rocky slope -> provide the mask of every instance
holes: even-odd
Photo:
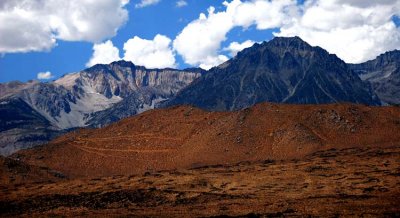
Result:
[[[382,101],[389,104],[400,105],[400,51],[398,50],[387,52],[379,56],[375,59],[361,64],[350,64],[349,66],[359,74],[362,80],[370,82],[372,86],[376,93]]]
[[[182,106],[165,109],[152,110],[120,121],[99,129],[84,129],[66,134],[45,145],[16,153],[12,156],[33,165],[47,167],[58,171],[71,178],[137,174],[154,171],[178,169],[218,164],[231,164],[244,161],[300,159],[307,155],[318,151],[332,148],[339,149],[350,147],[358,147],[362,148],[366,146],[383,147],[398,145],[400,138],[400,107],[369,107],[360,105],[344,104],[322,105],[280,105],[268,103],[262,103],[253,107],[239,111],[231,112],[209,112],[187,106]]]
[[[380,101],[374,93],[369,84],[364,82],[341,60],[335,55],[331,54],[319,47],[313,47],[297,37],[289,38],[282,38],[278,37],[268,42],[257,44],[238,53],[236,57],[211,70],[204,76],[200,78],[184,89],[180,93],[165,104],[166,106],[188,104],[211,110],[235,110],[245,108],[260,102],[266,101],[271,102],[313,104],[344,102],[350,102],[371,105],[379,105]]]
[[[0,154],[9,155],[18,150],[32,147],[36,145],[45,143],[57,136],[65,132],[52,125],[49,121],[25,102],[19,98],[9,98],[6,100],[0,100]]]
[[[27,164],[23,162],[18,160],[0,156],[0,189],[5,191],[5,188],[10,188],[10,186],[17,186],[26,185],[34,183],[45,183],[61,181],[67,179],[64,175],[48,168],[33,166]]]
[[[155,104],[162,100],[168,99],[203,73],[201,69],[176,70],[172,69],[147,69],[140,66],[136,66],[130,62],[120,61],[105,65],[96,65],[81,72],[68,74],[53,82],[47,83],[42,83],[31,81],[27,83],[13,82],[0,84],[0,91],[1,109],[6,111],[13,116],[6,117],[5,113],[2,113],[1,119],[12,124],[5,123],[8,129],[1,130],[0,149],[0,154],[6,155],[22,148],[27,148],[47,141],[62,131],[73,128],[86,126],[99,127],[129,116],[154,108]],[[35,121],[30,120],[29,125],[19,120],[19,116],[26,117],[34,117]],[[38,136],[31,138],[27,133]],[[13,114],[14,108],[16,112]]]

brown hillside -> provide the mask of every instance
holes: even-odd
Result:
[[[67,178],[63,174],[53,170],[46,167],[39,167],[30,165],[18,160],[0,156],[0,189],[6,190],[11,188],[29,184],[31,183],[56,182],[61,180],[65,180]]]
[[[163,170],[187,168],[213,164],[231,164],[243,161],[254,161],[270,159],[300,159],[307,155],[320,150],[326,150],[332,148],[340,149],[348,147],[388,147],[396,145],[400,142],[400,107],[370,107],[359,105],[346,104],[324,105],[282,105],[263,103],[242,111],[232,112],[208,112],[187,106],[183,106],[149,111],[139,115],[121,121],[101,129],[86,129],[64,135],[48,144],[38,148],[20,152],[14,156],[38,166],[44,166],[61,172],[70,177],[92,177],[140,173]]]
[[[75,179],[52,183],[43,183],[27,185],[6,189],[0,189],[0,217],[198,217],[394,217],[399,217],[400,213],[399,201],[400,169],[400,145],[389,148],[375,148],[369,147],[361,148],[333,149],[317,152],[300,160],[247,162],[226,166],[218,165],[187,170],[169,171],[130,176],[117,176],[88,179]]]

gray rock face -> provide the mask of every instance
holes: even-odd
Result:
[[[62,87],[59,87],[52,84],[43,83],[39,83],[34,85],[27,89],[22,90],[19,94],[23,100],[33,107],[38,111],[44,112],[52,117],[59,117],[62,112],[67,113],[71,112],[70,103],[76,103],[76,99],[74,95],[67,90]]]
[[[162,93],[158,94],[154,94],[156,93],[151,91],[147,92],[143,90],[140,92],[135,92],[130,95],[126,97],[121,101],[115,104],[111,107],[105,110],[99,111],[92,114],[92,118],[87,122],[88,125],[94,127],[101,127],[106,125],[117,121],[130,116],[143,112],[152,108],[161,100],[164,100]]]
[[[180,90],[204,73],[201,69],[176,70],[172,69],[147,69],[140,66],[136,66],[130,62],[120,61],[105,65],[96,65],[81,72],[68,74],[53,82],[47,83],[42,83],[31,81],[27,83],[15,82],[0,84],[1,114],[12,114],[15,109],[16,114],[8,118],[3,116],[2,119],[7,119],[7,128],[0,129],[0,136],[2,133],[2,140],[0,140],[0,154],[7,155],[21,149],[31,147],[38,144],[46,142],[65,130],[78,127],[90,126],[95,127],[103,126],[121,119],[153,108],[158,102],[172,97]],[[30,117],[25,121],[20,117]]]
[[[51,123],[44,117],[37,112],[21,99],[19,98],[9,98],[0,100],[0,154],[5,155],[9,155],[18,150],[23,149],[30,148],[34,146],[42,144],[55,137],[65,132],[51,125]]]
[[[270,41],[255,45],[238,53],[236,57],[211,70],[203,76],[181,91],[173,98],[162,106],[167,106],[183,104],[188,104],[211,110],[236,110],[248,107],[260,102],[268,101],[273,102],[308,104],[343,102],[349,102],[373,105],[379,105],[380,101],[368,83],[363,82],[342,60],[319,47],[313,47],[297,37],[291,38],[276,38]]]
[[[14,81],[6,83],[0,83],[0,99],[2,99],[15,95],[15,93],[18,93],[23,90],[33,86],[39,83],[40,82],[36,81],[31,80],[25,83],[18,81]]]
[[[373,88],[381,100],[386,103],[396,105],[400,105],[400,51],[398,50],[387,52],[379,56],[375,59],[361,64],[349,64],[350,68],[357,72],[362,80],[370,82]]]

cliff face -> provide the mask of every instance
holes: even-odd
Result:
[[[400,51],[398,50],[387,52],[379,56],[375,59],[361,64],[349,64],[349,67],[358,73],[361,79],[370,83],[377,94],[382,101],[389,104],[400,105]]]
[[[202,74],[204,70],[198,69],[177,70],[173,69],[147,69],[140,66],[136,66],[130,62],[120,61],[105,65],[96,65],[80,72],[68,74],[53,82],[47,83],[41,83],[33,81],[27,83],[15,82],[0,84],[0,97],[4,110],[11,111],[18,105],[23,105],[30,108],[18,112],[23,116],[33,114],[40,116],[39,120],[47,122],[39,124],[45,129],[51,127],[52,131],[63,131],[67,129],[86,126],[99,127],[153,108],[160,101],[170,98]],[[25,134],[27,126],[20,124],[13,125],[15,137],[5,136],[0,140],[0,147],[5,148],[0,150],[0,154],[8,154],[21,148],[30,147],[52,138],[55,134],[48,134],[44,137],[41,132],[43,140],[23,140],[20,135]],[[15,146],[18,139],[19,145]]]
[[[96,65],[84,71],[74,74],[70,74],[54,82],[55,86],[64,88],[75,97],[76,101],[70,106],[74,107],[71,111],[81,111],[81,114],[71,113],[63,114],[65,118],[61,123],[60,127],[67,128],[73,125],[78,126],[85,126],[89,125],[96,126],[102,126],[111,122],[154,108],[155,103],[163,99],[168,99],[201,75],[203,71],[199,69],[178,70],[172,69],[147,69],[140,66],[136,66],[130,62],[120,61],[105,65]],[[104,118],[103,113],[113,118]],[[80,120],[74,120],[78,116]],[[132,100],[135,102],[131,106]]]
[[[368,83],[362,81],[342,60],[319,47],[313,47],[297,37],[291,38],[276,38],[270,41],[255,45],[238,53],[236,57],[221,65],[210,70],[207,74],[184,89],[165,105],[189,104],[206,109],[215,110],[236,110],[248,107],[263,101],[283,103],[310,104],[332,103],[339,102],[349,102],[373,105],[379,105],[380,101],[376,96]]]

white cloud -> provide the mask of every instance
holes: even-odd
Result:
[[[225,12],[214,13],[215,9],[211,6],[208,11],[208,17],[204,14],[200,14],[200,17],[188,24],[176,38],[173,43],[174,48],[183,58],[185,62],[191,65],[204,66],[202,67],[208,68],[213,65],[218,65],[225,58],[219,58],[219,54],[218,54],[221,42],[226,40],[226,35],[233,27],[233,22],[231,18],[231,15]]]
[[[202,63],[198,66],[203,69],[208,70],[213,67],[225,62],[229,60],[229,58],[224,55],[218,55],[216,56],[208,56],[203,59],[203,63]]]
[[[24,52],[49,50],[56,45],[56,40],[99,42],[115,35],[117,31],[128,19],[128,12],[124,7],[130,0],[103,0],[99,1],[87,0],[71,0],[67,1],[43,0],[22,0],[18,1],[12,0],[2,0],[0,4],[0,31],[2,36],[0,38],[0,53]]]
[[[90,67],[96,64],[108,64],[114,61],[120,60],[119,51],[119,49],[113,45],[113,44],[110,40],[106,41],[106,42],[98,44],[94,44],[93,48],[94,52],[90,60],[89,61],[85,66]]]
[[[123,48],[125,52],[123,60],[131,61],[135,64],[144,66],[147,68],[159,68],[176,67],[175,56],[172,50],[171,45],[171,39],[163,35],[157,34],[153,40],[147,40],[136,36],[125,43]]]
[[[257,0],[249,2],[243,2],[239,0],[234,0],[229,3],[225,1],[223,4],[226,10],[216,13],[214,7],[208,8],[208,16],[202,13],[199,18],[188,24],[176,38],[173,43],[174,48],[183,58],[185,62],[191,65],[195,65],[208,68],[219,64],[223,62],[228,58],[221,56],[220,51],[221,43],[226,40],[226,34],[235,27],[242,27],[246,28],[252,25],[256,25],[258,29],[265,29],[278,27],[286,22],[295,11],[290,8],[296,5],[296,0],[285,0],[273,1]]]
[[[250,1],[238,3],[236,7],[231,10],[235,10],[233,14],[233,20],[236,26],[244,27],[246,28],[252,25],[256,25],[257,29],[262,30],[274,28],[279,27],[291,21],[292,17],[296,14],[296,6],[297,4],[295,0],[253,0],[255,1]],[[233,0],[228,6],[227,10],[232,6]]]
[[[392,16],[400,13],[400,0],[385,0],[381,1],[363,0],[353,0],[349,1],[339,0],[315,0],[307,3],[299,15],[293,19],[293,21],[282,26],[278,36],[299,36],[312,45],[317,45],[327,50],[331,53],[334,53],[347,62],[353,63],[357,63],[372,59],[378,55],[386,51],[400,48],[400,29],[396,27],[392,20]]]
[[[372,0],[337,0],[337,3],[341,4],[345,4],[360,7],[368,7],[380,5],[393,5],[394,2],[395,4],[395,1],[391,0],[378,0],[380,1]]]
[[[161,1],[159,0],[140,0],[142,1],[134,6],[137,8],[141,8],[146,7],[152,5],[158,4]]]
[[[47,80],[52,78],[54,77],[50,71],[45,71],[47,72],[39,72],[37,75],[37,79],[43,80]]]
[[[176,3],[176,7],[183,7],[188,5],[188,3],[184,0],[178,0]]]
[[[175,55],[171,47],[171,39],[165,36],[159,34],[155,36],[153,40],[142,39],[142,38],[136,36],[130,39],[124,43],[124,60],[133,62],[135,64],[143,66],[147,68],[159,68],[176,67]],[[92,66],[96,64],[107,64],[121,59],[119,55],[119,49],[113,45],[113,43],[109,40],[103,43],[93,45],[93,51],[94,51],[92,56],[86,65],[88,67]]]
[[[330,53],[334,53],[347,62],[361,62],[373,58],[386,51],[400,48],[400,30],[391,19],[395,15],[400,16],[400,0],[384,0],[380,1],[370,0],[311,0],[305,1],[304,5],[300,5],[294,0],[257,0],[247,1],[234,0],[224,3],[225,9],[216,13],[215,7],[209,7],[207,15],[202,13],[198,18],[187,25],[179,34],[173,42],[173,47],[183,58],[187,64],[208,67],[217,65],[223,62],[226,57],[221,56],[221,45],[226,39],[227,33],[236,27],[241,27],[245,30],[253,25],[259,30],[279,28],[275,36],[299,36],[312,45],[317,45],[327,49]],[[222,50],[227,50],[239,45],[234,43]],[[231,56],[237,51],[232,50]]]
[[[255,42],[251,40],[247,40],[242,43],[234,42],[230,43],[230,45],[228,47],[224,48],[224,50],[229,51],[231,56],[236,56],[236,54],[244,49],[253,46]]]

